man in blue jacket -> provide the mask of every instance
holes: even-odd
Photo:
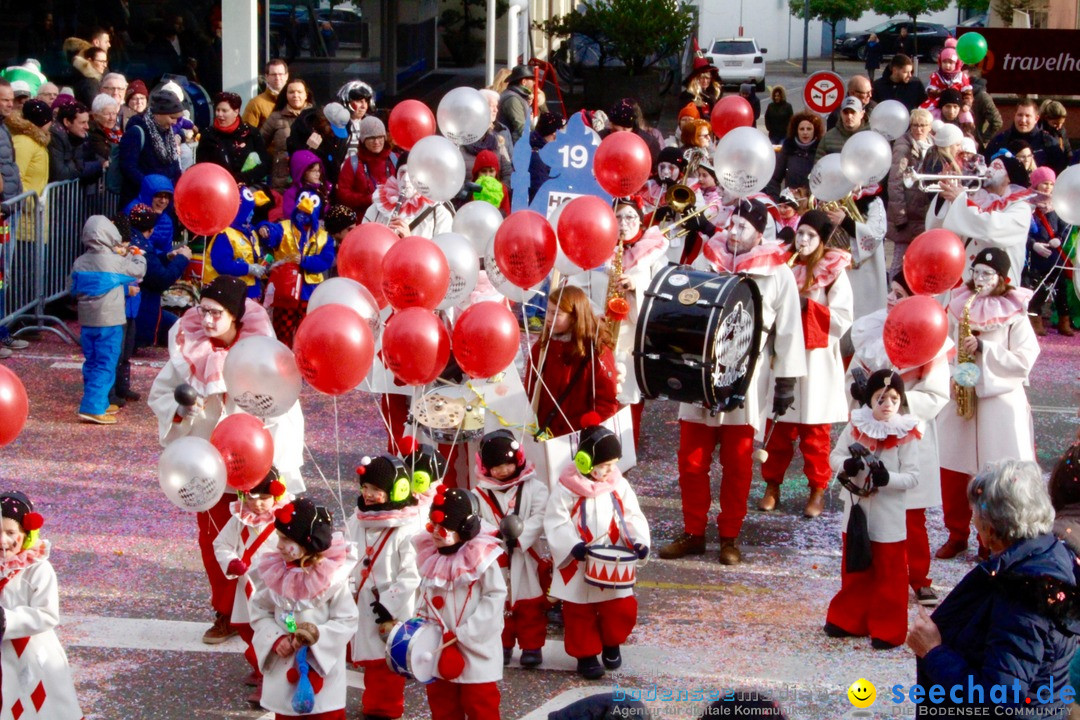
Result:
[[[163,175],[174,183],[179,179],[181,172],[178,150],[172,127],[182,116],[183,107],[176,95],[168,91],[159,90],[151,94],[147,112],[130,118],[119,147],[119,161],[121,165],[122,182],[120,200],[125,205],[139,193],[144,176],[154,174]]]

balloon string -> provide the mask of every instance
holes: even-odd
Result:
[[[338,494],[336,494],[333,488],[324,474],[316,460],[313,452],[309,445],[305,442],[304,448],[307,452],[309,457],[317,472],[327,489],[331,494],[337,500],[342,513],[341,517],[343,522],[347,516],[344,506],[342,497]]]
[[[391,393],[382,393],[378,401],[378,414],[382,420],[388,436],[390,444],[396,454],[400,454],[400,449],[390,424],[389,413],[389,400],[386,400],[387,405],[385,413],[382,404],[384,397],[388,397]]]
[[[337,479],[337,491],[339,502],[344,513],[343,502],[343,494],[341,482],[341,453],[338,406],[337,401],[337,395],[332,396],[334,414],[334,430]]]

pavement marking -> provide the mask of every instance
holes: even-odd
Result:
[[[68,362],[62,361],[52,363],[49,367],[52,369],[81,369],[84,363],[80,362]]]
[[[1032,412],[1058,414],[1062,414],[1071,415],[1076,414],[1077,410],[1075,407],[1071,408],[1066,407],[1046,406],[1031,406]]]

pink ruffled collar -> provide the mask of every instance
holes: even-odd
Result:
[[[0,564],[0,577],[5,578],[10,577],[38,562],[48,560],[51,546],[50,542],[46,540],[39,540],[37,544],[17,554],[12,558]]]
[[[275,512],[285,505],[291,502],[293,498],[292,494],[287,493],[279,500],[277,500],[269,511],[262,513],[254,513],[246,509],[243,502],[239,500],[230,503],[230,512],[236,517],[246,526],[262,528],[275,521]]]
[[[323,554],[319,563],[303,568],[287,563],[279,553],[267,553],[258,562],[258,571],[260,576],[270,590],[281,597],[294,601],[311,600],[323,594],[340,580],[345,578],[356,563],[355,548],[346,543],[341,533],[335,532],[330,547]]]
[[[381,207],[388,212],[392,212],[397,205],[399,198],[399,189],[395,176],[386,180],[380,188],[379,195]],[[432,204],[429,199],[417,193],[411,198],[404,202],[399,210],[399,215],[412,216],[418,213],[426,206]]]
[[[420,532],[413,536],[412,541],[417,553],[417,566],[425,584],[436,587],[449,589],[457,585],[466,585],[476,581],[493,562],[503,553],[502,544],[495,536],[496,528],[482,520],[480,533],[474,538],[466,542],[453,554],[445,555],[438,552],[431,534],[427,532]]]
[[[814,267],[814,278],[810,290],[818,288],[828,288],[846,269],[850,263],[851,257],[849,252],[837,249],[828,249],[822,257]],[[797,287],[801,289],[805,280],[807,265],[797,262],[792,268],[795,278]]]
[[[714,235],[706,244],[703,251],[705,255],[716,267],[719,271],[736,273],[757,271],[757,274],[766,274],[773,268],[784,264],[788,260],[780,241],[763,241],[745,253],[733,254],[726,248],[727,231],[721,231]]]
[[[647,229],[637,241],[624,245],[623,256],[623,269],[625,273],[647,259],[652,260],[667,250],[669,243],[659,228],[654,226]]]
[[[594,498],[613,492],[618,484],[623,479],[620,470],[616,467],[608,474],[606,481],[600,482],[582,476],[574,465],[570,464],[562,472],[559,477],[559,482],[574,494],[581,497]]]
[[[392,510],[372,511],[366,512],[357,510],[354,516],[359,526],[367,528],[384,528],[399,527],[413,523],[418,518],[418,510],[416,505]]]
[[[223,368],[229,348],[212,341],[204,330],[198,313],[192,308],[178,320],[175,341],[169,344],[170,361],[188,376],[188,381],[202,397],[224,393],[226,389],[223,378]],[[236,342],[248,337],[259,336],[275,337],[269,316],[263,307],[250,298],[246,300],[244,315],[239,327]]]
[[[515,487],[535,477],[535,467],[531,462],[527,462],[516,478],[505,481],[498,481],[478,472],[476,478],[477,488],[485,490],[504,491]],[[483,467],[480,459],[479,452],[476,452],[476,467]]]
[[[973,302],[970,310],[969,319],[972,326],[984,329],[1004,325],[1018,314],[1027,314],[1028,304],[1033,293],[1029,288],[1013,288],[1005,295],[981,296]],[[950,313],[958,320],[962,317],[964,306],[973,293],[964,285],[955,292],[949,306]]]

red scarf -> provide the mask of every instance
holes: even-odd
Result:
[[[230,125],[222,125],[216,118],[214,122],[214,127],[223,133],[230,134],[236,131],[240,124],[241,120],[238,115],[235,120]]]

